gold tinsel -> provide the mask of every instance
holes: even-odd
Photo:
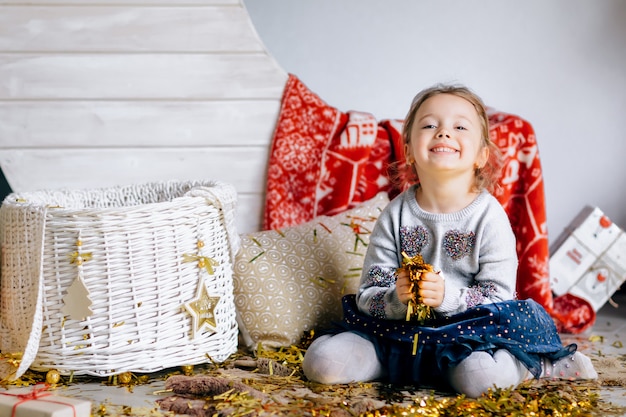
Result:
[[[298,345],[276,350],[257,346],[254,361],[276,364],[292,370],[286,377],[273,372],[261,373],[259,369],[245,373],[233,365],[243,357],[249,358],[248,353],[238,352],[221,364],[209,363],[196,365],[193,375],[202,375],[231,378],[256,390],[268,394],[265,398],[253,398],[249,393],[230,390],[222,394],[185,398],[190,403],[199,402],[220,417],[228,415],[245,417],[264,416],[303,416],[316,417],[336,415],[348,415],[356,417],[415,417],[422,416],[441,417],[500,416],[569,417],[622,416],[626,410],[601,399],[600,386],[597,381],[541,380],[530,380],[513,389],[493,389],[476,399],[458,395],[409,386],[399,386],[377,382],[329,385],[307,382],[301,371],[302,357],[314,336],[314,332],[307,332]],[[131,416],[172,416],[171,412],[161,409],[157,405],[150,407],[133,407],[102,402],[93,404],[92,415],[96,417]],[[123,385],[130,393],[134,385],[145,384],[180,373],[183,367],[147,375],[133,376],[131,384],[121,384],[124,378],[109,378],[108,385]],[[30,370],[18,380],[10,385],[31,385],[45,380],[47,374]],[[62,378],[58,386],[87,382],[98,382],[105,383],[106,379],[88,376],[72,378]],[[5,354],[4,360],[11,358]]]
[[[257,416],[320,416],[347,415],[363,417],[415,417],[419,416],[442,417],[481,417],[500,416],[569,417],[622,416],[625,408],[602,401],[599,394],[600,387],[596,381],[544,380],[530,380],[515,388],[493,389],[476,399],[450,393],[421,390],[416,387],[397,386],[375,382],[331,385],[312,383],[300,378],[300,372],[294,372],[288,376],[254,373],[253,377],[240,380],[252,389],[270,394],[270,400],[254,398],[244,392],[229,391],[223,394],[204,398],[208,407],[213,407],[219,416],[229,415],[250,417]],[[257,346],[257,359],[267,358],[297,370],[301,367],[301,355],[305,350],[300,345],[273,351]],[[313,392],[299,396],[293,394],[308,391]],[[289,397],[289,401],[283,400],[276,400],[281,396]]]
[[[544,379],[527,381],[515,388],[499,389],[493,388],[478,398],[474,399],[459,395],[455,397],[436,397],[432,395],[414,399],[413,404],[392,405],[362,414],[362,417],[394,417],[398,416],[409,417],[425,416],[432,417],[467,417],[476,416],[487,417],[498,416],[521,417],[525,416],[544,417],[552,416],[563,417],[622,416],[625,408],[601,401],[598,391],[598,385],[593,381],[552,380]]]
[[[423,257],[419,254],[413,257],[409,257],[405,252],[402,252],[403,258],[402,266],[398,270],[406,270],[409,274],[409,279],[412,284],[411,289],[413,293],[413,298],[408,303],[407,308],[406,321],[413,321],[422,324],[430,319],[434,318],[434,313],[429,306],[424,305],[420,300],[418,284],[424,272],[434,272],[433,266],[424,262]]]

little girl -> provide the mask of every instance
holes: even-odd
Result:
[[[452,389],[470,397],[477,397],[492,387],[510,387],[532,377],[596,379],[597,375],[589,359],[576,350],[576,345],[563,346],[553,321],[542,307],[532,300],[515,300],[517,262],[515,237],[504,209],[490,192],[497,182],[500,168],[497,147],[490,141],[487,115],[481,99],[463,86],[435,86],[420,93],[415,97],[405,120],[403,135],[408,175],[415,183],[390,203],[381,214],[371,234],[358,294],[344,297],[344,332],[321,336],[312,343],[304,357],[303,370],[308,379],[327,384],[370,381],[377,379]],[[416,293],[407,271],[401,268],[403,257],[419,255],[436,270],[423,273]],[[421,303],[434,311],[436,317],[421,325],[406,321],[409,300]]]

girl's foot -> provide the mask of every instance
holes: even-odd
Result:
[[[560,359],[552,363],[546,359],[544,363],[542,378],[569,379],[597,379],[598,375],[590,359],[583,354],[577,351],[571,356]]]

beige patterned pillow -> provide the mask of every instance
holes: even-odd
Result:
[[[277,231],[267,231],[241,235],[241,249],[237,256],[234,268],[235,303],[239,316],[240,329],[245,343],[262,344],[267,347],[283,347],[297,343],[306,331],[323,329],[342,319],[341,296],[357,292],[366,247],[369,242],[369,235],[379,214],[389,201],[386,193],[381,193],[372,199],[352,209],[333,216],[321,216],[307,223]]]

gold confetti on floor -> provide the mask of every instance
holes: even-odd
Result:
[[[257,346],[256,354],[238,352],[224,362],[182,367],[148,375],[125,374],[121,377],[98,378],[89,376],[61,377],[56,388],[88,382],[119,386],[131,393],[136,386],[161,381],[167,381],[170,377],[187,378],[193,385],[195,377],[205,383],[213,378],[215,392],[208,391],[198,395],[181,392],[168,392],[167,396],[156,401],[153,407],[131,407],[103,402],[92,405],[93,417],[126,416],[150,417],[175,416],[183,413],[194,416],[231,416],[252,417],[256,416],[411,417],[421,416],[434,417],[506,416],[565,417],[620,416],[626,414],[626,408],[603,401],[599,392],[602,385],[597,381],[531,380],[513,389],[494,389],[477,399],[426,389],[380,383],[362,383],[335,385],[318,384],[307,381],[302,372],[301,365],[305,351],[313,336],[312,332],[297,346],[275,350]],[[46,373],[28,371],[22,378],[9,384],[4,381],[3,386],[27,386],[46,380]]]

